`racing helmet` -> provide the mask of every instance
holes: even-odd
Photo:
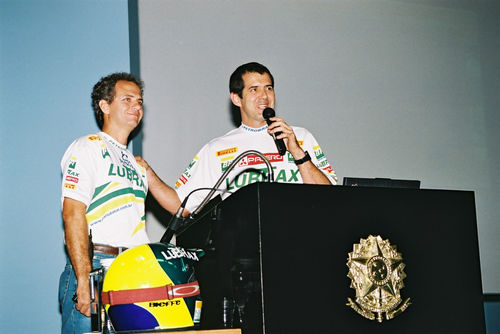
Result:
[[[104,278],[103,287],[101,296],[102,302],[115,330],[120,331],[181,328],[192,327],[199,323],[201,314],[201,302],[199,285],[194,275],[194,265],[204,253],[201,249],[187,250],[170,244],[152,243],[129,249],[117,256],[109,268]]]

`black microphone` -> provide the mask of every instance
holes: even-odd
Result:
[[[277,132],[272,135],[276,145],[279,154],[283,156],[286,152],[287,151],[286,146],[283,139],[277,139],[276,136],[278,136],[282,134],[281,130]],[[272,124],[272,120],[268,119],[275,116],[275,111],[271,108],[268,107],[263,110],[263,114],[262,114],[268,125],[268,126]]]
[[[168,244],[174,235],[175,233],[185,221],[185,217],[184,219],[183,214],[187,201],[188,197],[188,195],[181,204],[178,209],[176,213],[171,219],[164,234],[163,235],[160,241],[161,243]]]

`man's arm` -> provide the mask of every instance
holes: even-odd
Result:
[[[331,181],[317,168],[311,160],[310,160],[298,165],[299,171],[305,184],[319,184],[332,185]],[[305,152],[299,147],[300,151],[298,150],[294,151],[295,153],[290,152],[295,160],[300,160],[306,156]]]
[[[295,134],[291,126],[290,126],[279,117],[273,117],[269,119],[273,122],[267,131],[271,134],[278,132],[283,132],[275,138],[284,140],[288,152],[293,156],[294,160],[299,160],[305,157],[306,154],[297,141]],[[332,185],[331,181],[316,167],[312,161],[307,161],[297,166],[305,184],[321,184]]]
[[[88,229],[85,214],[87,209],[85,204],[79,201],[65,197],[63,204],[63,209],[62,214],[64,222],[66,247],[74,270],[77,281],[77,300],[76,309],[86,316],[90,317],[90,298],[89,275],[91,268],[91,261],[89,257],[88,243]]]
[[[181,204],[181,202],[175,190],[163,182],[160,178],[155,172],[147,163],[142,157],[135,156],[137,163],[146,169],[148,181],[148,188],[149,192],[153,195],[156,200],[161,206],[172,214],[175,214]]]

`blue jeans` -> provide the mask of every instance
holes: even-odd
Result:
[[[73,268],[68,258],[67,263],[60,277],[59,286],[59,301],[62,314],[62,321],[61,334],[79,334],[89,332],[91,332],[91,322],[90,317],[87,317],[81,313],[75,308],[75,304],[72,299],[72,298],[76,291],[77,283]],[[95,252],[93,260],[93,269],[101,268],[100,259],[108,258],[112,258],[115,256]]]

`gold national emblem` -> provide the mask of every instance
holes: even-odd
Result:
[[[405,265],[402,261],[402,255],[396,251],[396,246],[390,245],[389,240],[384,240],[379,236],[374,236],[370,235],[367,239],[360,239],[360,244],[353,244],[353,252],[349,253],[347,265],[349,269],[348,277],[352,279],[350,287],[356,290],[356,303],[349,297],[347,305],[354,309],[359,314],[368,319],[382,322],[383,318],[382,314],[385,312],[385,317],[387,321],[401,313],[411,304],[408,297],[402,304],[400,292],[404,285],[403,280],[406,276],[403,270]]]

